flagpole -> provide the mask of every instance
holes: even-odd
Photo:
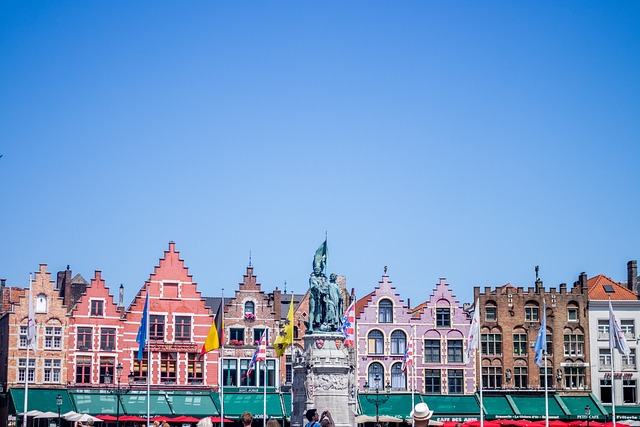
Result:
[[[224,389],[223,385],[224,375],[224,339],[221,340],[220,337],[224,337],[224,288],[222,288],[221,293],[221,302],[222,308],[220,312],[222,316],[222,331],[218,331],[218,338],[220,351],[219,354],[219,371],[220,403],[221,427],[224,427]],[[217,322],[217,318],[213,321]]]
[[[480,394],[479,392],[480,406],[480,427],[484,427],[484,422],[483,399],[483,385],[482,376],[481,357],[481,353],[480,348],[476,348],[477,357],[477,361],[479,373],[480,373],[479,378],[479,386]],[[479,337],[481,339],[481,333]]]
[[[545,330],[543,331],[544,347],[543,355],[544,357],[544,364],[545,398],[545,427],[549,427],[549,413],[548,390],[548,377],[547,372],[546,339],[546,302],[543,297],[543,311],[544,309],[543,315],[545,319],[544,326],[545,324]]]
[[[415,407],[415,364],[413,360],[412,359],[411,373],[411,393],[412,403],[411,410],[413,411]],[[415,325],[413,325],[412,332],[411,340],[412,346],[412,353],[415,351],[414,346],[413,348],[413,343],[415,336]],[[415,420],[413,416],[412,418],[412,426],[416,425],[415,424]],[[414,357],[414,354],[412,354],[412,358]]]
[[[266,392],[267,386],[267,365],[266,354],[265,356],[265,360],[263,361],[264,369],[264,373],[263,394],[263,427],[266,427],[267,409],[267,396]]]
[[[292,421],[293,409],[294,393],[294,389],[293,385],[295,384],[294,379],[295,372],[294,365],[294,337],[292,334],[291,341],[290,349],[291,357],[291,378],[290,397],[291,395],[290,410],[289,424],[291,427]],[[289,303],[293,305],[294,301],[294,292],[292,289],[291,294],[292,301]],[[285,416],[285,420],[283,420],[283,427],[286,419],[286,414]],[[295,330],[292,324],[292,330]],[[286,356],[285,358],[285,367],[286,365]],[[294,314],[294,320],[295,318],[295,312]]]
[[[481,331],[478,323],[478,345],[476,346],[477,360],[479,375],[479,386],[480,394],[479,392],[480,408],[480,427],[484,427],[484,417],[483,394],[483,380],[482,376],[481,353]],[[479,298],[476,303],[477,316],[478,320],[480,316],[480,309]]]
[[[23,408],[23,427],[27,427],[28,396],[29,370],[29,365],[30,359],[29,352],[31,345],[31,340],[27,339],[26,367],[25,374],[25,388]],[[32,303],[32,276],[33,275],[29,274],[29,289],[28,314],[27,335],[28,339],[29,338],[30,322],[34,320],[31,319],[32,313]]]
[[[614,367],[614,345],[612,345],[611,336],[616,333],[615,328],[612,328],[612,307],[610,297],[609,298],[609,332],[610,340],[609,338],[611,357],[611,378],[612,400],[612,427],[616,427],[615,402],[616,404],[615,394]],[[617,348],[617,344],[615,347]]]
[[[612,399],[612,427],[616,427],[615,405],[616,400],[615,399],[615,392],[614,371],[614,352],[612,347],[611,352],[611,377]],[[610,329],[609,333],[611,334],[612,332]]]
[[[146,318],[146,337],[147,352],[148,364],[147,387],[147,399],[146,397],[147,405],[147,427],[150,427],[150,388],[152,377],[152,370],[150,342],[150,306],[150,302],[145,314]],[[150,292],[151,284],[150,282],[147,288],[147,301]]]

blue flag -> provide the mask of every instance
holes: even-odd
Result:
[[[546,301],[543,301],[543,307],[542,320],[541,327],[536,339],[534,346],[535,355],[534,360],[539,367],[543,367],[544,363],[544,355],[546,352]]]
[[[139,329],[137,335],[136,342],[139,343],[138,361],[142,361],[143,357],[147,335],[148,311],[148,293],[147,293],[144,307]]]

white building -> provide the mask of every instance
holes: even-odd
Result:
[[[640,374],[638,368],[638,328],[640,324],[640,301],[636,292],[637,282],[637,275],[634,263],[629,263],[629,277],[633,276],[633,280],[628,280],[628,288],[603,275],[598,275],[588,280],[591,369],[592,391],[611,414],[611,405],[614,397],[616,405],[616,418],[623,419],[635,419],[640,416],[640,403],[638,388],[640,381]],[[624,332],[631,351],[630,356],[625,356],[609,347],[609,299],[612,305],[618,324]],[[612,388],[612,366],[613,368],[613,391]]]

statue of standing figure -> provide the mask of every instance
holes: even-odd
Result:
[[[328,282],[324,273],[326,267],[327,253],[327,243],[326,240],[315,253],[313,264],[313,271],[310,276],[309,283],[310,290],[309,311],[309,318],[307,326],[307,333],[313,333],[314,331],[329,332],[337,331],[340,326],[344,304],[342,292],[339,285],[336,283],[337,275],[332,273]]]

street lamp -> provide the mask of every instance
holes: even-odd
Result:
[[[585,408],[585,414],[587,418],[587,427],[589,427],[590,423],[590,419],[591,409],[589,405],[587,404]]]
[[[120,362],[115,368],[116,372],[116,382],[113,388],[108,387],[112,384],[112,377],[111,373],[107,371],[104,376],[104,380],[107,387],[107,392],[116,395],[116,427],[119,427],[120,406],[121,402],[121,396],[130,392],[132,388],[134,376],[131,372],[128,377],[128,385],[124,387],[121,384],[121,377],[123,368]]]
[[[375,386],[375,394],[369,394],[370,387],[367,381],[364,386],[365,392],[365,396],[368,402],[375,405],[376,411],[376,427],[379,427],[379,407],[386,403],[389,400],[391,387],[388,381],[385,387],[386,393],[380,395],[380,378],[377,373],[374,378]]]
[[[61,394],[58,394],[56,399],[56,403],[58,411],[58,420],[57,427],[61,427],[61,408],[63,401]]]

